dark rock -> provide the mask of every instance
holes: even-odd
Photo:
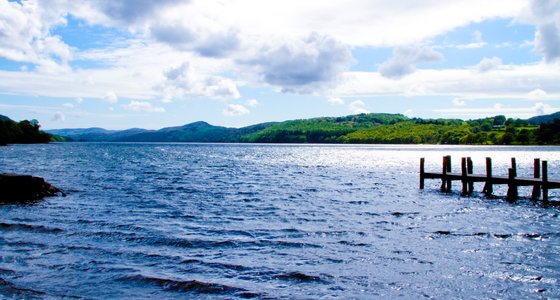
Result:
[[[6,174],[0,174],[0,203],[21,203],[43,199],[44,197],[53,196],[64,196],[64,193],[59,189],[51,185],[42,178],[28,175]]]

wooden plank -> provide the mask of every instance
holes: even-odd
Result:
[[[537,184],[542,184],[542,180],[538,178],[532,178],[516,177],[515,181],[518,186],[531,186]],[[467,175],[467,180],[474,182],[484,182],[488,179],[486,175],[478,174],[471,175]],[[509,176],[493,176],[490,180],[494,184],[508,184]],[[460,173],[447,173],[444,178],[455,181],[459,181],[463,179],[463,175]],[[424,179],[443,179],[442,174],[438,173],[424,172]],[[547,189],[556,189],[560,188],[560,181],[547,181]]]

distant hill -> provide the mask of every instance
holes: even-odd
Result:
[[[98,128],[70,129],[66,129],[48,130],[49,133],[63,136],[71,139],[75,141],[101,141],[124,142],[238,142],[242,135],[248,134],[265,128],[274,123],[265,123],[237,129],[211,125],[205,122],[200,121],[180,126],[163,128],[159,130],[147,130],[137,128],[119,131],[109,130]]]
[[[47,130],[48,133],[55,135],[62,136],[74,141],[94,141],[98,142],[103,141],[119,141],[123,138],[125,138],[131,135],[150,131],[145,129],[135,128],[124,130],[107,130],[102,128],[95,127],[91,128],[62,129]]]
[[[0,121],[11,121],[13,122],[13,120],[12,120],[8,117],[3,115],[0,115]]]
[[[548,123],[552,123],[555,119],[560,119],[560,112],[557,112],[552,114],[546,115],[536,116],[528,119],[527,121],[532,124],[537,125]]]
[[[76,141],[141,142],[229,142],[252,143],[322,143],[405,144],[517,144],[522,145],[545,144],[560,144],[554,128],[533,125],[541,119],[559,114],[531,118],[534,122],[527,120],[506,118],[502,115],[498,116],[473,120],[447,119],[433,119],[409,118],[400,114],[371,113],[336,117],[326,117],[265,123],[239,128],[216,126],[201,121],[174,127],[168,127],[157,130],[149,130],[136,128],[118,131],[99,128],[67,129],[49,130],[48,132]]]
[[[235,133],[237,129],[211,125],[205,122],[196,122],[191,124],[175,127],[169,127],[154,131],[148,131],[129,134],[120,136],[121,137],[115,136],[116,140],[131,142],[231,142],[235,141]]]

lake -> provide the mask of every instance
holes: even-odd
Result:
[[[451,154],[455,171],[462,156],[473,157],[475,173],[484,173],[485,156],[493,157],[495,175],[505,175],[512,157],[517,157],[518,175],[532,176],[533,157],[549,161],[549,178],[560,178],[560,147],[405,146],[194,144],[68,143],[41,145],[14,145],[0,148],[0,173],[18,173],[39,176],[67,192],[67,197],[52,197],[30,205],[0,205],[0,297],[27,298],[228,299],[235,298],[279,299],[464,298],[560,298],[560,209],[530,202],[531,188],[520,188],[521,199],[512,205],[505,200],[506,187],[495,187],[495,197],[488,199],[481,194],[482,184],[475,184],[477,193],[470,197],[460,197],[460,184],[455,183],[452,194],[440,193],[438,180],[428,180],[424,191],[418,188],[419,157],[426,157],[426,171],[440,171],[442,156]],[[560,200],[558,189],[550,192],[551,200]]]

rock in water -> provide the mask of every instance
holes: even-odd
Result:
[[[45,197],[49,196],[64,195],[64,193],[59,189],[51,185],[42,178],[28,175],[6,174],[0,174],[0,203],[18,203],[43,199]]]

